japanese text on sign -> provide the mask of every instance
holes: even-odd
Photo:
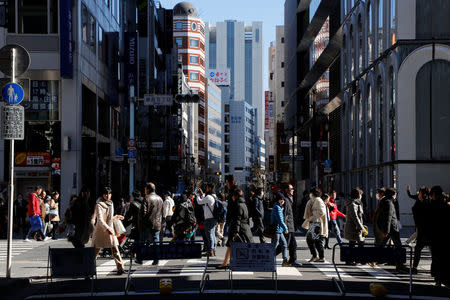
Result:
[[[9,140],[24,140],[24,123],[25,115],[23,106],[16,105],[14,106],[3,106],[1,112],[1,118],[2,123],[1,130],[1,135],[2,139]]]
[[[269,272],[275,272],[276,270],[275,258],[273,245],[269,243],[232,243],[231,260],[231,267],[233,271],[246,271]]]
[[[231,85],[230,84],[230,73],[229,69],[220,70],[216,69],[213,69],[209,71],[209,73],[208,77],[211,82],[219,86]]]

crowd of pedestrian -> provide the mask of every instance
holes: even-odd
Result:
[[[160,242],[167,238],[171,240],[193,240],[200,235],[204,242],[204,256],[216,256],[216,247],[226,246],[226,253],[218,269],[228,269],[232,242],[254,242],[254,236],[262,243],[270,242],[274,246],[276,255],[282,255],[282,266],[302,267],[301,263],[297,261],[297,242],[294,235],[299,231],[306,236],[306,243],[311,254],[310,263],[324,263],[326,249],[330,249],[329,238],[333,235],[339,245],[345,241],[351,244],[363,244],[369,234],[367,224],[373,224],[374,243],[381,246],[388,244],[401,247],[400,231],[401,227],[399,203],[396,190],[392,188],[380,188],[376,190],[377,206],[372,220],[364,211],[364,191],[358,187],[352,189],[347,199],[334,190],[324,194],[319,187],[313,187],[297,199],[293,184],[288,184],[267,194],[262,186],[248,190],[248,196],[236,184],[233,175],[226,175],[224,190],[217,190],[214,184],[208,183],[201,187],[192,186],[177,196],[167,189],[159,197],[155,183],[146,183],[143,194],[136,189],[127,201],[123,196],[114,206],[111,187],[104,187],[100,196],[95,199],[88,188],[82,188],[80,195],[71,195],[69,207],[61,219],[59,208],[59,194],[56,190],[51,193],[38,186],[26,197],[19,193],[14,204],[14,232],[24,235],[25,241],[57,239],[61,220],[67,237],[74,247],[83,247],[91,241],[97,255],[102,248],[109,248],[117,266],[118,273],[123,273],[123,265],[119,247],[124,238],[134,241]],[[432,257],[431,273],[438,285],[450,286],[450,260],[441,238],[450,217],[450,199],[440,186],[422,187],[414,194],[408,185],[406,190],[407,196],[415,201],[412,210],[416,231],[405,243],[412,246],[414,242],[414,257],[411,273],[417,274],[423,248],[429,246]],[[7,211],[6,201],[0,196],[0,234],[5,234]],[[404,265],[396,265],[398,272],[408,271]],[[274,233],[268,236],[266,229],[273,227]],[[342,227],[341,219],[346,220]],[[155,259],[154,265],[160,263]],[[347,264],[357,264],[351,261]]]

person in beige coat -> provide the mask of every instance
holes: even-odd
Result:
[[[97,200],[94,217],[96,223],[93,234],[92,245],[95,248],[96,258],[102,248],[110,248],[117,267],[117,272],[119,276],[124,273],[124,266],[118,247],[119,244],[116,235],[113,223],[114,218],[122,220],[124,216],[114,215],[113,216],[114,208],[111,198],[112,191],[109,187],[105,187],[102,193],[102,197]]]
[[[310,199],[306,205],[305,209],[304,218],[305,220],[302,227],[308,230],[306,237],[306,240],[311,253],[312,257],[308,262],[324,262],[324,240],[328,235],[328,223],[326,213],[326,209],[325,204],[321,198],[322,193],[320,188],[315,187],[311,189]]]
[[[52,195],[51,199],[49,203],[49,221],[50,221],[52,225],[52,229],[50,234],[53,240],[57,239],[56,237],[58,226],[60,221],[59,212],[59,193],[56,191],[52,193]]]

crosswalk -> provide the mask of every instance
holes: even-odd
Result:
[[[206,261],[205,257],[200,259],[193,259],[172,261],[166,260],[160,260],[158,266],[151,266],[152,261],[146,261],[142,266],[133,265],[131,277],[135,278],[154,277],[158,277],[166,275],[185,277],[190,277],[194,279],[200,279],[204,272]],[[305,261],[302,267],[298,268],[292,267],[281,267],[282,260],[277,258],[277,275],[279,279],[288,278],[299,278],[306,276],[310,276],[312,272],[317,272],[328,278],[338,277],[336,271],[332,263],[327,260],[323,263]],[[338,268],[342,278],[349,279],[358,277],[360,279],[364,277],[374,280],[387,281],[399,281],[403,279],[379,266],[359,265],[346,268]],[[97,268],[98,276],[102,276],[115,275],[117,270],[114,260],[111,259],[105,262],[98,263]],[[241,271],[232,273],[234,278],[251,278],[257,276],[257,272],[248,272]],[[207,270],[211,277],[215,273],[219,274],[224,273],[215,269],[214,266],[209,266]],[[129,267],[129,260],[125,260],[124,265],[127,271]]]
[[[12,243],[12,257],[14,257],[22,254],[26,252],[52,242],[52,240],[46,241],[39,241],[41,242],[35,241],[27,242],[23,240],[13,240]],[[0,240],[0,261],[6,261],[7,259],[7,241],[5,240]]]

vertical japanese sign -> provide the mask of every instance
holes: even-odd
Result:
[[[269,128],[269,91],[265,91],[265,130],[268,130]]]
[[[73,78],[73,37],[72,32],[73,28],[72,7],[72,0],[67,0],[63,1],[60,1],[60,65],[60,76],[64,78]]]
[[[137,87],[138,81],[138,41],[137,32],[125,32],[124,36],[125,44],[125,54],[126,58],[125,65],[125,78],[127,87],[134,86],[136,92],[138,89],[138,85]],[[126,93],[129,94],[129,92]]]

